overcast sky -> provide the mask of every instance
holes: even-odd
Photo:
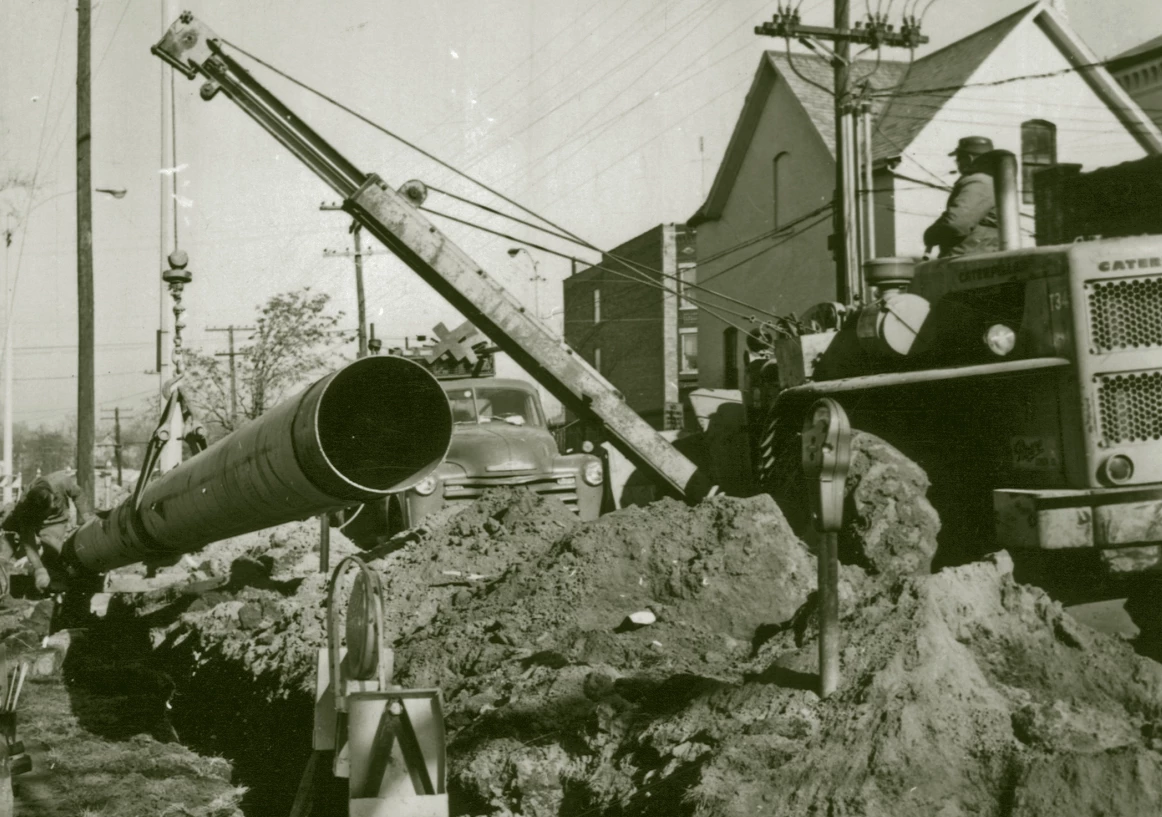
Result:
[[[773,43],[751,32],[778,4],[753,0],[424,0],[187,0],[186,6],[219,34],[430,150],[600,246],[613,246],[661,222],[684,221],[699,206],[720,159],[762,50]],[[330,191],[225,98],[201,102],[197,82],[176,78],[179,240],[196,278],[186,294],[188,340],[209,350],[224,347],[225,337],[204,328],[251,322],[255,306],[273,294],[306,284],[331,293],[355,327],[352,261],[322,254],[349,245],[346,215],[318,211]],[[76,14],[73,0],[5,0],[0,9],[0,177],[35,174],[37,187],[27,219],[28,200],[18,191],[0,192],[0,225],[15,229],[6,267],[15,279],[16,419],[39,425],[75,412],[75,113]],[[123,199],[94,195],[98,401],[101,407],[137,405],[157,390],[157,379],[142,373],[153,367],[162,259],[159,219],[161,170],[173,164],[160,154],[161,62],[148,51],[163,29],[161,0],[100,0],[93,7],[93,186],[128,190]],[[413,177],[495,206],[493,197],[257,66],[253,72],[364,171],[378,173],[395,186]],[[387,341],[455,320],[456,314],[393,257],[379,254],[366,261],[370,321]],[[1155,0],[1066,0],[1072,25],[1101,58],[1162,34],[1162,4]],[[935,0],[925,20],[929,52],[1028,4],[1014,0]],[[533,304],[529,257],[506,255],[513,243],[436,219],[437,223],[519,297]],[[547,316],[560,305],[560,280],[569,274],[569,262],[532,250],[547,281],[540,288],[540,311]],[[429,205],[570,253],[571,247],[433,195]],[[805,0],[804,20],[829,25],[832,5],[826,0]]]

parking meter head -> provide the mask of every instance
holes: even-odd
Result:
[[[823,531],[837,531],[841,527],[846,479],[850,464],[851,434],[849,422],[841,405],[831,398],[823,398],[815,403],[806,416],[802,436],[802,467],[808,486],[813,520],[817,529]]]

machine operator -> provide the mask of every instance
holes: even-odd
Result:
[[[16,533],[33,569],[37,589],[43,591],[49,589],[52,582],[47,566],[63,576],[61,557],[64,544],[72,530],[69,523],[69,504],[71,500],[75,508],[77,525],[82,524],[94,517],[93,508],[72,474],[62,470],[39,477],[30,485],[12,511],[3,521],[2,530]],[[12,559],[13,549],[6,536],[0,537],[0,558]]]
[[[960,177],[951,190],[946,209],[941,215],[924,233],[926,256],[934,246],[939,248],[941,257],[956,256],[993,251],[999,249],[994,183],[987,164],[994,146],[990,138],[978,136],[970,136],[960,139],[956,149],[949,155],[955,157]]]

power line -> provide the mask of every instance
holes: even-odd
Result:
[[[33,207],[37,180],[40,171],[46,137],[45,129],[55,88],[55,80],[59,66],[65,23],[68,16],[68,6],[62,13],[53,67],[38,143],[37,153],[28,193],[28,203],[25,210],[25,216],[21,225],[21,239],[15,272],[5,294],[7,319],[11,320],[12,309],[15,299],[25,247],[29,220]]]
[[[242,54],[305,90],[394,139],[408,146],[433,161],[459,175],[490,193],[554,228],[570,235],[574,234],[505,195],[427,151],[322,92],[317,90],[246,51],[232,42],[221,40]]]
[[[601,53],[618,41],[624,33],[633,32],[635,24],[653,10],[648,9],[629,24],[621,27],[621,33],[596,52],[594,56]],[[590,34],[598,30],[633,0],[625,0],[617,8],[590,30]],[[585,36],[578,38],[574,45],[568,49],[558,58],[558,62],[562,62],[587,40]],[[521,92],[519,88],[496,104],[495,112],[498,112]],[[454,121],[454,117],[450,117],[425,132],[420,138],[425,138],[444,126]],[[553,90],[563,82],[577,73],[580,66],[565,75],[548,90]],[[530,108],[546,95],[543,94],[526,101],[524,107]],[[449,147],[453,139],[449,138],[442,141],[439,146],[442,149]]]
[[[576,242],[597,252],[602,252],[612,258],[641,267],[648,269],[635,262],[627,262],[608,252],[604,252],[594,245],[578,236],[565,228],[561,227],[545,217],[486,185],[478,180],[448,163],[424,152],[425,155],[440,163],[441,165],[471,181],[479,186],[483,189],[501,198],[508,203],[516,207],[560,231],[575,240]],[[305,90],[310,92],[370,125],[390,136],[402,142],[407,142],[402,138],[364,116],[343,105],[332,98],[312,88],[301,81],[296,79],[256,57],[233,43],[223,40],[231,47],[253,60],[259,63],[282,76]],[[742,303],[742,302],[724,294],[706,290],[708,293],[727,300]],[[456,218],[443,213],[439,213],[435,211],[428,211],[455,220],[477,228],[477,225]],[[514,240],[520,241],[520,240],[502,233],[482,228],[489,232]],[[649,271],[666,277],[675,278],[660,271],[650,269]],[[558,255],[562,253],[557,253],[546,248],[541,248]],[[698,8],[703,8],[706,4],[704,4]],[[417,147],[413,146],[417,150],[422,150]],[[702,289],[697,285],[693,285],[697,288]],[[724,307],[718,307],[727,311]]]
[[[1105,63],[1097,62],[1046,72],[1014,76],[986,82],[966,83],[959,85],[941,86],[903,91],[899,90],[905,87],[904,83],[888,88],[878,89],[870,95],[874,97],[902,98],[912,96],[934,96],[944,94],[954,94],[966,88],[987,87],[995,87],[1021,81],[1052,78],[1086,70],[1105,67]]]
[[[829,216],[825,215],[815,221],[805,225],[798,230],[784,237],[780,240],[761,250],[723,269],[704,279],[703,284],[748,263],[758,257],[776,248],[828,220]]]
[[[605,79],[614,74],[646,52],[640,49],[631,54],[584,87],[507,137],[506,141],[510,141],[524,133],[589,90],[595,87]],[[675,24],[675,32],[699,11],[712,4],[715,0],[707,0],[689,12]],[[471,161],[465,166],[470,169],[477,166],[486,159],[493,155],[505,145],[503,143]],[[647,69],[646,74],[683,42],[679,38],[673,45]],[[645,74],[643,73],[633,81],[637,82]],[[579,127],[583,128],[592,117]],[[660,38],[650,45],[661,41]]]

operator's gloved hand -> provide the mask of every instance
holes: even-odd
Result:
[[[34,572],[35,585],[38,591],[44,591],[48,589],[51,583],[51,579],[47,570],[43,567],[39,567]]]

